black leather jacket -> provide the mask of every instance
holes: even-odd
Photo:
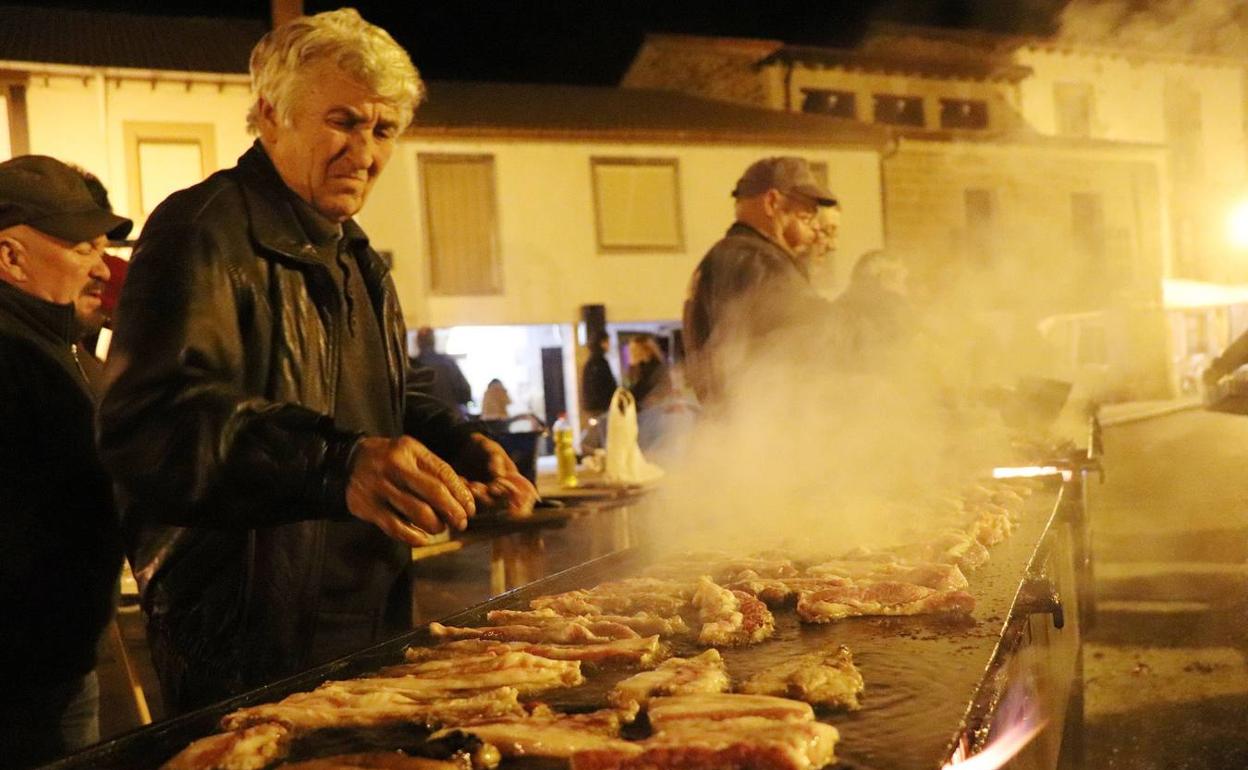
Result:
[[[102,459],[115,478],[131,562],[139,582],[150,631],[162,647],[163,673],[191,670],[197,678],[221,681],[223,691],[237,691],[304,668],[314,628],[328,520],[350,518],[345,506],[346,465],[358,435],[336,429],[331,418],[338,382],[340,339],[345,332],[336,284],[304,234],[283,183],[258,143],[231,168],[168,198],[148,219],[128,273],[106,371],[107,390],[98,417]],[[405,389],[405,330],[390,272],[352,220],[344,224],[344,237],[358,249],[362,275],[380,315],[390,379],[388,392],[375,394],[402,414],[405,430],[445,458],[457,454],[469,432],[445,406]]]
[[[0,700],[20,703],[28,693],[84,675],[95,667],[97,640],[111,617],[123,550],[109,480],[99,460],[93,438],[94,398],[77,357],[88,355],[75,349],[74,306],[48,303],[0,282],[0,603],[6,616],[0,623],[0,673],[6,686]]]

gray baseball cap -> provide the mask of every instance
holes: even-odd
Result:
[[[772,188],[784,193],[801,195],[814,201],[821,206],[836,206],[837,201],[834,195],[816,181],[807,163],[803,158],[790,156],[781,156],[761,159],[750,165],[738,181],[732,193],[733,197],[739,198],[760,195]]]
[[[104,234],[111,240],[123,239],[130,231],[133,223],[129,219],[115,215],[97,203],[79,171],[55,158],[39,155],[22,155],[0,164],[0,230],[17,225],[25,225],[74,244],[90,241]]]

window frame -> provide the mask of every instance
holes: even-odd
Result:
[[[505,293],[497,191],[497,168],[495,155],[490,153],[418,152],[416,156],[421,212],[422,238],[427,258],[426,279],[430,295],[441,297],[472,296],[481,297],[500,296]],[[437,286],[435,279],[435,256],[433,234],[429,214],[429,187],[426,169],[430,161],[485,162],[489,165],[489,187],[487,194],[491,205],[487,222],[491,252],[491,272],[492,284],[489,289],[466,292],[448,291]]]
[[[595,241],[598,254],[679,253],[683,253],[686,247],[685,228],[679,158],[670,157],[616,156],[595,155],[590,157],[590,181],[594,212]],[[603,212],[597,170],[600,166],[661,166],[670,167],[672,174],[672,202],[676,234],[675,242],[670,244],[606,244],[603,239]]]
[[[140,145],[145,143],[162,144],[198,144],[200,152],[201,181],[217,170],[215,138],[215,126],[209,123],[156,122],[124,121],[123,126],[123,142],[125,147],[128,201],[131,218],[144,220],[152,212],[145,208],[142,198],[142,168],[140,160]],[[152,205],[153,210],[161,201],[156,201]]]

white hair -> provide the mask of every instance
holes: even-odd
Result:
[[[344,73],[369,88],[383,101],[397,109],[400,114],[399,126],[402,131],[410,124],[415,110],[426,94],[424,84],[406,51],[383,29],[364,20],[354,8],[341,9],[299,17],[268,32],[255,46],[250,57],[251,88],[254,100],[247,116],[247,128],[252,135],[259,132],[260,104],[262,100],[272,105],[283,123],[288,124],[301,80],[309,64],[324,60],[332,62]]]

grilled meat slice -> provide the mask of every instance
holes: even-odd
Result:
[[[752,677],[739,687],[741,693],[772,695],[789,698],[812,704],[857,710],[861,706],[860,698],[864,688],[863,677],[853,662],[852,653],[843,645],[831,652],[812,653],[790,661],[779,663]]]

